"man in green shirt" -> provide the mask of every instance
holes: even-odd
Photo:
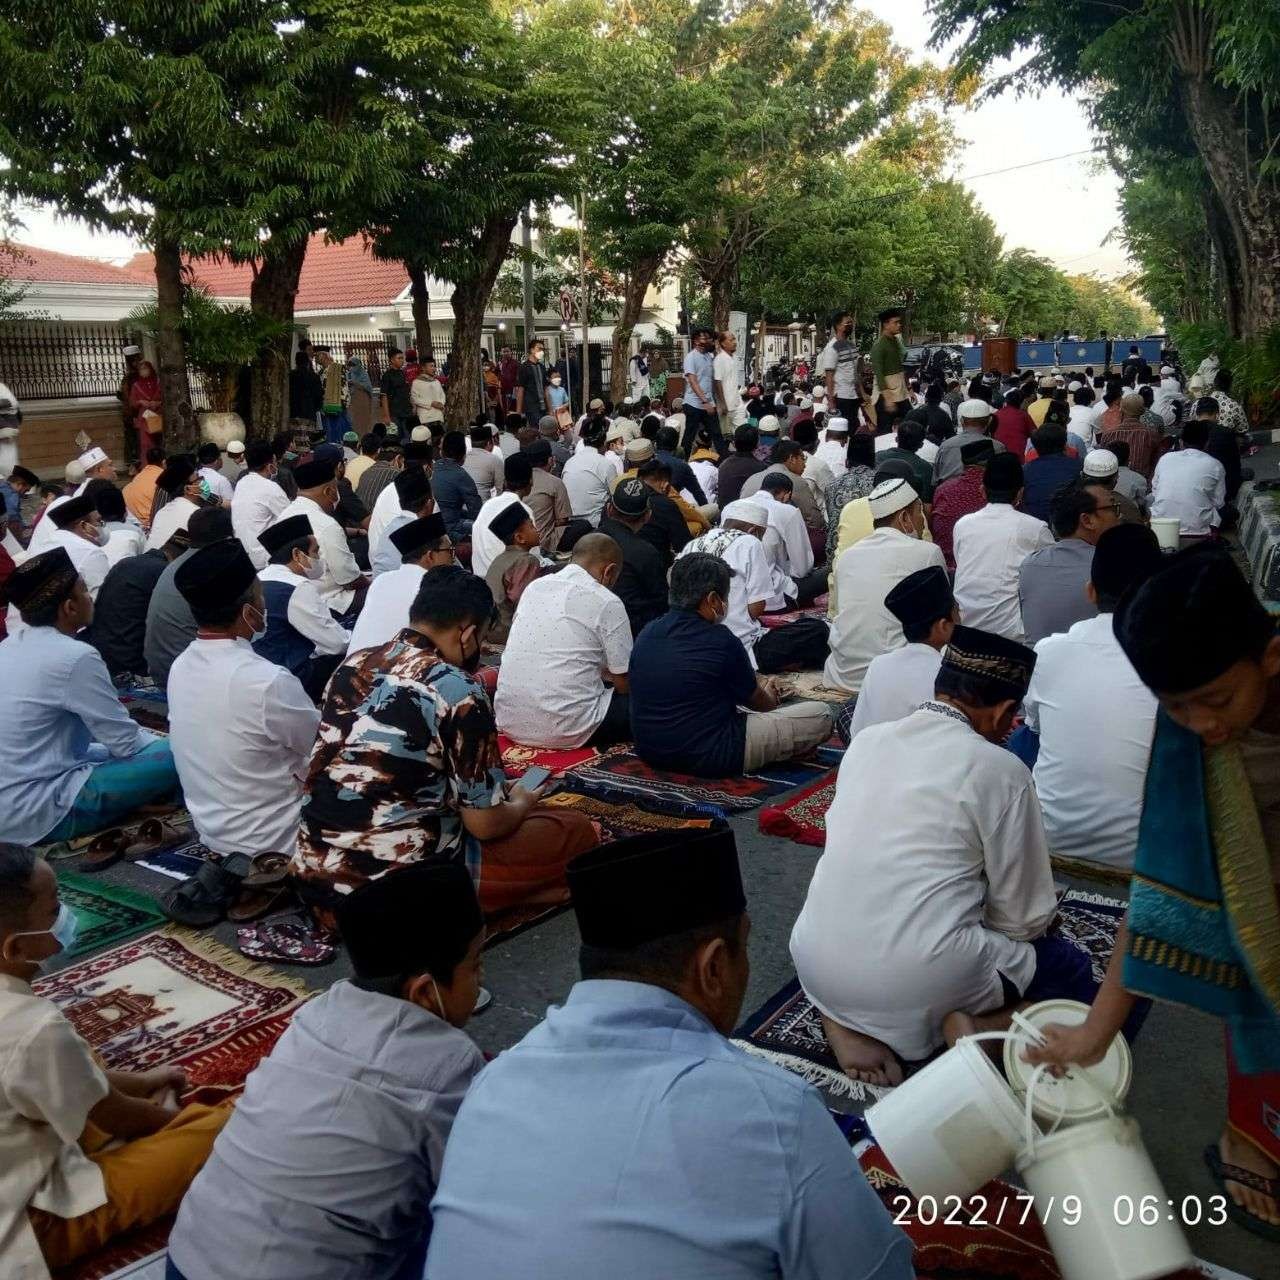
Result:
[[[877,434],[884,434],[894,429],[897,421],[906,414],[910,406],[904,374],[905,346],[901,336],[903,313],[899,308],[889,308],[879,314],[880,335],[872,346],[869,354],[874,374],[877,396]]]

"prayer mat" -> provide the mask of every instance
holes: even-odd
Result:
[[[780,677],[793,685],[794,697],[798,700],[814,700],[827,702],[834,705],[843,705],[856,695],[847,691],[826,685],[823,671],[786,672]]]
[[[172,848],[160,850],[136,861],[135,865],[175,880],[184,881],[197,874],[206,859],[206,850],[197,838],[192,838]]]
[[[78,922],[77,938],[67,955],[72,958],[115,944],[146,930],[164,924],[166,918],[153,899],[143,893],[103,881],[99,876],[86,876],[64,871],[58,875],[59,898],[73,910]]]
[[[36,992],[54,1001],[110,1069],[142,1070],[177,1063],[192,1069],[258,1043],[261,1034],[253,1029],[270,1016],[293,1011],[309,993],[303,983],[243,959],[230,950],[190,930],[172,925],[72,964],[36,981]]]
[[[715,820],[725,818],[723,811],[713,806],[705,806],[703,816],[690,816],[684,813],[664,812],[662,803],[649,798],[644,806],[630,802],[610,802],[591,795],[562,791],[548,797],[543,803],[557,807],[572,808],[598,823],[610,839],[619,839],[636,833],[666,830],[708,828]]]
[[[749,811],[774,796],[810,781],[819,766],[812,762],[791,762],[767,768],[758,773],[723,779],[710,779],[693,775],[655,770],[646,764],[626,745],[605,752],[597,761],[576,767],[565,777],[564,790],[618,803],[630,802],[646,806],[653,799],[663,803],[667,812],[692,817],[705,816],[704,808],[709,805],[731,813]]]
[[[842,1072],[828,1044],[819,1013],[801,987],[798,978],[794,978],[745,1020],[734,1034],[734,1043],[748,1052],[775,1062],[835,1096],[871,1103],[890,1089],[853,1080]],[[1100,985],[1127,905],[1124,901],[1071,889],[1060,898],[1058,913],[1048,931],[1051,936],[1066,938],[1089,956],[1095,983]],[[1151,1002],[1144,1002],[1126,1026],[1126,1033],[1132,1041],[1144,1021]],[[924,1063],[905,1063],[908,1074]]]
[[[586,747],[565,750],[526,746],[516,743],[505,735],[499,734],[499,742],[504,770],[508,778],[519,778],[531,767],[546,767],[556,776],[581,765],[591,763],[599,759],[601,754],[596,748]]]
[[[1132,871],[1092,861],[1056,855],[1051,855],[1051,866],[1055,872],[1064,875],[1111,885],[1127,889],[1131,881]]]
[[[825,842],[825,815],[835,795],[837,771],[833,769],[790,798],[779,804],[766,807],[760,813],[758,823],[761,833],[788,838],[801,844],[822,848]]]
[[[788,611],[762,614],[758,619],[765,628],[777,628],[807,617],[826,618],[828,609],[828,598],[825,594],[815,598],[813,605]]]

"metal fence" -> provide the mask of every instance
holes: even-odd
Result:
[[[115,395],[126,367],[122,348],[136,339],[121,325],[24,320],[0,322],[0,376],[21,402]]]

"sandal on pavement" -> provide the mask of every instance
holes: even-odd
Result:
[[[161,906],[170,920],[196,928],[206,927],[222,920],[240,892],[242,876],[227,866],[227,860],[216,862],[207,859],[194,876],[168,892],[161,898]]]
[[[1247,1231],[1273,1242],[1280,1242],[1280,1225],[1271,1223],[1255,1215],[1236,1203],[1226,1191],[1225,1184],[1228,1180],[1280,1201],[1280,1178],[1269,1178],[1247,1169],[1226,1163],[1222,1160],[1219,1148],[1216,1142],[1205,1147],[1204,1159],[1213,1180],[1226,1199],[1226,1212],[1231,1219]]]
[[[127,839],[123,829],[113,828],[100,834],[92,840],[83,853],[79,870],[90,873],[97,873],[114,865],[124,857]]]

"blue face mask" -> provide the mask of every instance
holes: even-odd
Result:
[[[74,943],[78,934],[78,918],[66,903],[60,901],[58,913],[51,927],[47,930],[27,931],[10,935],[12,937],[30,936],[49,933],[59,944],[60,951],[53,955],[67,952]],[[44,970],[55,956],[50,956],[38,962],[38,967]]]

